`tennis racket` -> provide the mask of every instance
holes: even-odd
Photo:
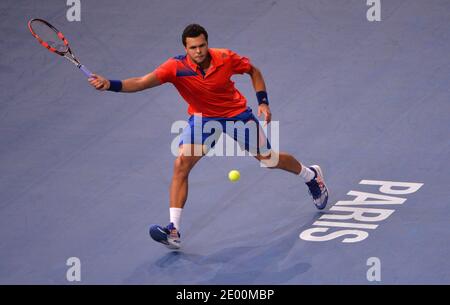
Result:
[[[31,19],[28,23],[28,27],[33,36],[37,39],[39,43],[50,51],[66,58],[76,66],[89,78],[92,74],[85,66],[81,64],[79,60],[74,56],[70,48],[67,40],[64,35],[48,22],[44,20],[35,18],[36,19]]]

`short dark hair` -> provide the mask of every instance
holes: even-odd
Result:
[[[189,24],[184,30],[182,36],[182,42],[185,47],[186,47],[186,38],[189,37],[197,37],[201,35],[202,34],[204,35],[207,42],[208,42],[208,34],[206,30],[201,25],[197,24]]]

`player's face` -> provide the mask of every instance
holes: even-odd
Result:
[[[194,62],[198,65],[199,65],[204,62],[207,58],[208,54],[208,44],[203,34],[199,35],[201,36],[195,37],[187,37],[186,40],[186,45],[185,49],[187,54],[193,62]]]

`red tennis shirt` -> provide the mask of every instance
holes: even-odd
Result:
[[[217,117],[226,118],[233,117],[241,113],[247,109],[247,102],[245,97],[235,88],[234,83],[231,79],[232,75],[245,73],[251,71],[251,64],[249,59],[241,56],[228,49],[217,49],[209,48],[209,53],[211,56],[211,65],[204,76],[202,70],[186,55],[174,57],[169,59],[161,65],[154,71],[161,84],[168,82],[172,83],[176,88],[181,96],[189,104],[188,111],[189,114],[200,113],[205,117]]]

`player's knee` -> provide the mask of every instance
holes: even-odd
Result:
[[[263,164],[263,168],[264,167],[271,169],[277,168],[279,163],[279,158],[277,153],[273,152],[268,152],[264,154],[258,154],[256,158]]]
[[[174,174],[180,176],[187,176],[189,173],[195,162],[194,161],[192,157],[184,156],[185,155],[180,155],[175,159],[174,166]]]
[[[179,147],[179,156],[183,155],[184,156],[189,156],[200,157],[204,155],[205,147],[204,145],[199,145],[196,144],[192,145],[183,145]]]

